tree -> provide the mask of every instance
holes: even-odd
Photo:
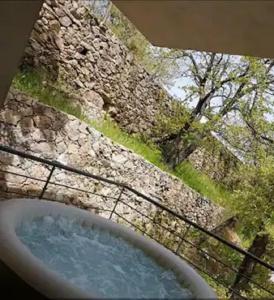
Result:
[[[249,285],[249,278],[251,278],[255,271],[256,263],[254,260],[246,256],[245,257],[240,265],[239,270],[237,274],[234,282],[231,287],[233,291],[231,297],[231,299],[242,299],[242,297],[238,296],[242,291],[246,292],[249,288],[248,283]],[[253,254],[257,257],[260,258],[265,254],[267,247],[268,242],[269,244],[269,234],[267,233],[257,233],[251,245],[248,250],[248,252]],[[244,274],[245,276],[241,275]]]
[[[274,222],[274,166],[274,160],[273,156],[266,156],[264,151],[261,151],[259,159],[253,164],[243,165],[236,176],[239,180],[238,186],[234,193],[234,201],[235,209],[241,220],[241,230],[246,239],[251,241],[248,250],[251,253],[260,258],[264,257],[267,247],[270,242],[270,235],[268,229]],[[256,262],[250,258],[245,256],[240,265],[238,273],[232,285],[233,290],[237,292],[247,292],[250,288],[248,279],[247,278],[255,275]],[[238,299],[235,293],[231,295],[233,299]],[[242,275],[243,273],[246,277]]]
[[[218,132],[228,145],[232,146],[238,153],[241,157],[247,161],[256,161],[257,152],[262,147],[267,155],[274,155],[274,126],[273,117],[268,116],[273,116],[273,112],[272,107],[268,108],[268,101],[261,99],[257,99],[256,105],[250,109],[243,108],[239,113],[241,113],[241,122],[228,124],[224,127],[218,130]]]
[[[250,130],[254,132],[253,136],[268,143],[273,143],[273,139],[267,135],[260,133],[254,117],[250,118],[250,114],[254,116],[258,113],[257,109],[258,103],[266,110],[273,106],[273,101],[270,97],[274,92],[274,75],[273,70],[274,62],[269,59],[259,59],[247,57],[239,57],[228,55],[211,53],[188,51],[174,51],[172,58],[179,59],[181,66],[181,76],[190,82],[184,87],[185,97],[184,102],[193,107],[186,122],[182,123],[179,130],[167,136],[163,137],[161,144],[166,161],[170,166],[174,167],[187,158],[197,147],[200,141],[212,131],[219,131],[232,121],[243,122]],[[203,124],[200,122],[203,117],[208,121]]]

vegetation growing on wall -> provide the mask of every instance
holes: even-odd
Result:
[[[250,164],[242,165],[236,175],[238,179],[238,185],[234,192],[234,201],[235,209],[241,217],[240,229],[243,235],[249,242],[248,250],[259,258],[263,258],[271,263],[272,257],[267,254],[267,249],[272,242],[268,228],[273,226],[274,220],[274,191],[273,187],[274,169],[274,158],[272,157],[266,156],[264,151],[260,151],[260,157],[256,160],[256,165]],[[242,274],[258,276],[256,266],[249,258],[244,258],[239,267],[239,271],[233,283],[233,288],[237,291],[243,291],[248,294],[251,292],[251,287],[250,282],[240,274]],[[267,281],[269,274],[263,274],[259,273],[263,281]]]
[[[180,129],[181,125],[182,124],[186,123],[189,118],[189,110],[183,105],[179,102],[174,101],[172,104],[171,112],[168,116],[166,113],[166,108],[164,103],[162,101],[161,105],[160,110],[157,116],[155,129],[154,127],[153,132],[153,138],[155,142],[159,142],[166,137],[176,133]]]
[[[113,121],[107,117],[103,120],[99,121],[91,121],[86,117],[79,106],[75,106],[72,99],[67,98],[66,94],[55,86],[45,84],[47,81],[47,74],[41,71],[25,70],[18,73],[15,77],[13,83],[14,87],[28,94],[43,103],[49,105],[74,116],[94,127],[112,140],[130,149],[161,169],[179,178],[185,183],[195,190],[217,203],[226,206],[226,203],[229,203],[229,193],[225,191],[225,188],[218,184],[202,173],[194,169],[189,162],[185,162],[179,166],[176,170],[172,170],[165,164],[159,147],[152,142],[137,135],[131,135],[125,132]]]
[[[139,64],[143,65],[150,74],[152,80],[155,80],[161,83],[169,84],[176,76],[179,69],[177,62],[171,55],[172,50],[152,46],[151,44],[135,26],[113,5],[111,1],[105,0],[93,0],[90,6],[91,12],[95,14],[101,21],[101,24],[105,24],[110,28],[114,35],[118,37],[129,50],[133,53],[135,58]],[[165,63],[162,63],[164,59]]]
[[[273,175],[274,165],[271,159],[269,160],[264,148],[257,152],[258,159],[256,165],[243,165],[238,174],[235,174],[234,183],[235,194],[233,195],[193,168],[189,163],[185,162],[179,165],[175,170],[171,170],[164,162],[160,151],[157,145],[145,143],[140,137],[130,135],[124,132],[108,118],[101,122],[96,123],[86,119],[79,109],[71,107],[65,94],[56,87],[53,90],[52,87],[43,85],[43,74],[23,72],[18,74],[14,81],[14,86],[19,89],[33,96],[42,102],[80,118],[97,128],[97,129],[117,142],[131,149],[142,156],[149,161],[165,171],[170,172],[195,189],[202,194],[208,197],[216,202],[229,208],[231,213],[237,213],[241,221],[240,227],[238,231],[242,238],[242,245],[258,256],[271,263],[273,252],[273,242],[271,233],[273,230],[272,222],[274,217],[268,213],[273,211]],[[240,275],[235,279],[228,270],[218,267],[215,262],[209,261],[198,253],[194,253],[192,247],[186,247],[185,253],[189,252],[192,257],[196,259],[199,264],[204,264],[214,272],[220,274],[225,281],[242,292],[248,297],[263,297],[264,295],[260,292],[249,282],[244,282]],[[222,247],[217,247],[210,239],[203,242],[203,249],[220,257],[226,262],[231,264],[235,267],[249,269],[248,261],[242,259],[242,257],[236,256]],[[155,227],[151,228],[151,232],[157,236],[163,244],[169,247],[176,247],[176,241],[172,240],[170,235],[165,235]],[[265,284],[269,279],[269,273],[252,265],[252,278],[256,278],[257,281]],[[215,287],[220,297],[227,296],[225,290],[214,283],[212,279],[206,278],[211,285]],[[174,226],[172,218],[165,216],[162,219],[159,213],[157,216],[158,220],[162,225],[167,224]],[[191,238],[196,242],[201,238],[194,234]],[[184,227],[179,223],[177,230],[183,231]],[[270,282],[268,282],[269,288],[273,288]],[[251,215],[256,218],[250,218]]]
[[[16,74],[13,80],[13,87],[24,92],[33,97],[39,101],[47,105],[52,106],[58,109],[74,116],[80,119],[83,119],[84,115],[80,106],[74,103],[73,99],[71,99],[65,92],[61,90],[60,86],[56,85],[56,83],[51,82],[49,86],[49,78],[46,73],[40,70],[24,69]]]

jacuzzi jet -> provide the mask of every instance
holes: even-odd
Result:
[[[0,250],[1,259],[8,268],[41,294],[51,298],[106,298],[163,299],[216,298],[216,296],[199,275],[183,261],[160,245],[125,227],[95,215],[89,212],[57,203],[39,200],[20,199],[6,201],[0,204],[0,243],[4,245]]]

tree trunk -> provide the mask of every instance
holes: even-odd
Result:
[[[213,95],[212,91],[205,95],[201,96],[196,106],[192,111],[188,121],[187,121],[177,134],[172,134],[166,138],[162,142],[161,147],[163,151],[164,157],[168,165],[174,168],[179,164],[185,160],[191,154],[197,149],[198,145],[197,141],[203,139],[205,136],[205,132],[204,134],[198,133],[196,135],[192,128],[195,121],[200,121],[201,118],[205,109],[208,105]],[[185,137],[192,131],[196,136],[194,141],[188,142]],[[204,90],[205,80],[201,84],[201,89]],[[214,60],[215,55],[214,53],[213,58]],[[207,71],[210,71],[211,67],[210,65],[210,69]],[[206,80],[206,78],[203,79]]]
[[[187,122],[185,125],[177,134],[173,134],[165,138],[160,144],[165,161],[170,167],[174,169],[178,165],[187,159],[198,147],[201,140],[206,136],[207,132],[198,133],[191,129],[191,123]],[[188,139],[190,135],[193,135],[192,139]]]
[[[243,291],[247,291],[249,288],[249,279],[241,275],[243,274],[246,276],[251,278],[254,272],[254,270],[256,266],[256,262],[252,259],[246,256],[245,256],[238,270],[238,274],[237,274],[234,282],[231,287],[232,288],[234,292],[232,292],[230,300],[235,300],[242,299],[241,297],[236,294],[236,293],[240,294],[242,290]],[[269,234],[263,233],[265,234],[260,234],[258,233],[255,237],[251,245],[247,251],[255,255],[256,257],[261,258],[265,252],[266,250],[267,245],[269,241]]]
[[[173,138],[167,141],[163,144],[161,146],[162,151],[164,158],[166,162],[170,167],[174,169],[176,166],[188,158],[188,156],[194,152],[197,148],[198,144],[194,142],[185,142],[183,138],[179,135],[178,135]]]

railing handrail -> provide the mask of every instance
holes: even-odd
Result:
[[[2,145],[0,143],[0,151],[8,152],[8,153],[16,155],[35,161],[48,165],[62,169],[81,175],[105,182],[111,184],[122,187],[126,187],[126,185],[122,183],[115,181],[96,175],[90,173],[86,171],[80,170],[76,168],[68,166],[59,162],[54,160],[50,160],[35,156],[31,154],[18,150],[15,149],[8,146]]]
[[[251,253],[232,243],[219,236],[190,220],[186,216],[181,215],[164,205],[154,200],[148,196],[138,191],[124,183],[119,182],[102,177],[101,176],[92,174],[86,171],[80,170],[76,168],[65,165],[57,161],[53,161],[35,156],[34,155],[17,150],[5,145],[0,145],[0,151],[2,151],[35,161],[61,169],[65,170],[94,179],[101,181],[117,186],[121,187],[128,190],[138,196],[153,204],[159,208],[167,212],[191,226],[192,226],[202,232],[215,239],[245,256],[249,257],[255,261],[259,264],[264,266],[274,272],[274,267]]]

